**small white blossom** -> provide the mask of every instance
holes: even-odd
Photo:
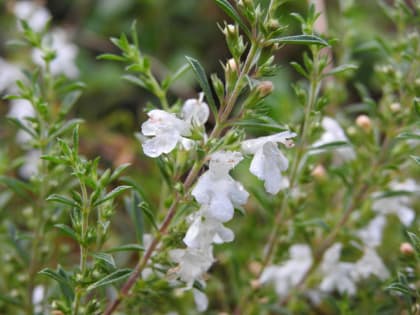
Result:
[[[19,174],[22,178],[27,179],[28,179],[37,174],[39,166],[41,154],[42,153],[38,150],[30,150],[25,154],[24,158],[24,162],[23,164],[19,169]]]
[[[35,313],[39,313],[43,311],[42,303],[44,299],[45,295],[45,290],[44,286],[38,285],[33,289],[32,298],[32,303],[34,306],[34,311]]]
[[[75,78],[79,75],[79,71],[77,66],[76,61],[78,50],[77,46],[70,42],[67,34],[64,30],[57,28],[50,33],[46,35],[43,40],[43,45],[48,47],[55,52],[55,57],[50,63],[50,70],[53,76],[62,74],[69,78]],[[32,58],[35,63],[42,67],[45,67],[45,62],[43,58],[43,53],[38,49],[34,49],[32,53]]]
[[[170,258],[175,262],[179,264],[176,269],[176,273],[182,281],[186,282],[188,288],[192,288],[194,281],[201,280],[203,276],[211,266],[214,261],[213,252],[212,254],[213,249],[211,245],[205,248],[191,248],[170,250],[169,254]]]
[[[371,220],[367,226],[363,228],[356,231],[356,235],[360,238],[365,245],[372,248],[379,246],[381,244],[382,240],[383,231],[386,224],[386,219],[383,215],[378,215],[378,216]]]
[[[195,126],[203,126],[207,122],[209,115],[209,108],[207,104],[203,101],[204,93],[200,93],[198,99],[187,99],[184,104],[182,108],[182,118],[187,122]]]
[[[210,246],[213,243],[218,243],[229,242],[233,241],[234,237],[234,233],[229,229],[223,226],[221,222],[213,218],[209,218],[202,216],[199,212],[193,216],[192,223],[189,228],[183,240],[185,244],[189,247],[194,248],[202,248]]]
[[[295,244],[289,249],[290,259],[281,265],[277,266],[276,265],[268,266],[261,275],[260,280],[261,284],[270,283],[274,283],[276,292],[281,297],[285,297],[292,288],[298,284],[312,265],[312,256],[310,247],[305,244]]]
[[[357,282],[361,279],[365,279],[372,275],[377,277],[382,280],[387,279],[390,275],[382,260],[373,248],[366,247],[364,251],[364,256],[355,263],[354,268],[352,272],[352,276]]]
[[[413,221],[415,217],[415,212],[410,205],[413,197],[406,195],[398,195],[396,196],[391,196],[377,199],[373,201],[372,209],[376,212],[384,215],[393,214],[397,215],[400,220],[405,226],[409,226]],[[392,191],[404,191],[413,193],[420,190],[420,188],[414,180],[409,179],[403,182],[391,182],[389,186]]]
[[[0,93],[7,92],[12,92],[16,90],[16,81],[22,78],[22,74],[18,67],[5,61],[4,59],[0,58]]]
[[[182,137],[190,135],[190,125],[184,121],[176,117],[175,114],[169,113],[162,110],[153,110],[148,113],[149,119],[142,124],[142,134],[151,137],[146,139],[143,143],[143,150],[146,155],[150,157],[157,157],[164,153],[168,153],[172,151],[180,141],[182,143],[185,138]]]
[[[193,288],[192,292],[193,292],[194,301],[198,312],[202,312],[206,311],[208,307],[209,301],[205,293],[197,289]],[[205,281],[202,281],[202,286],[204,282]]]
[[[356,292],[356,286],[354,281],[352,277],[352,271],[354,268],[354,263],[342,262],[339,261],[342,245],[339,243],[335,243],[325,252],[322,263],[320,268],[322,273],[324,277],[320,285],[321,291],[328,292],[332,292],[335,290],[342,294],[346,293],[353,296]]]
[[[51,18],[49,11],[44,7],[38,4],[34,1],[17,1],[14,6],[13,11],[15,15],[19,20],[23,20],[27,22],[30,28],[36,32],[39,32],[43,30],[48,22]]]
[[[14,118],[20,121],[24,125],[28,127],[30,123],[26,118],[33,118],[36,114],[34,109],[32,105],[28,100],[22,99],[15,99],[10,102],[10,108],[8,113],[8,117]],[[32,139],[32,136],[24,130],[18,130],[16,141],[20,144],[26,143]]]
[[[347,142],[349,141],[343,130],[335,119],[328,117],[324,117],[321,123],[324,130],[325,130],[320,139],[314,143],[312,147],[315,148],[319,146],[324,145],[335,142]],[[351,160],[355,158],[355,153],[353,149],[348,147],[338,148],[336,151],[340,158],[346,161]]]
[[[203,174],[198,180],[196,185],[192,192],[192,194],[199,204],[207,206],[203,208],[203,215],[209,218],[213,218],[221,222],[229,221],[234,216],[234,206],[239,206],[245,204],[249,195],[240,183],[236,181],[229,175],[229,171],[239,163],[242,159],[242,155],[238,152],[220,151],[212,154],[208,171]]]
[[[287,146],[291,146],[293,142],[290,139],[296,136],[296,134],[288,131],[285,131],[274,135],[242,141],[242,149],[245,154],[254,154],[250,167],[250,172],[260,179],[264,181],[264,185],[267,192],[275,194],[288,186],[281,173],[288,168],[288,160],[279,149],[277,145],[278,143],[282,143]]]

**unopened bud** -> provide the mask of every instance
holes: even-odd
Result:
[[[274,19],[270,19],[267,24],[268,28],[270,28],[272,30],[277,30],[280,26],[279,22],[277,21],[279,20]]]
[[[238,69],[236,61],[232,58],[228,60],[226,66],[229,70],[236,72]]]
[[[393,102],[395,103],[390,104],[390,106],[389,106],[391,111],[395,113],[400,111],[401,109],[401,104],[397,102]]]
[[[249,263],[248,268],[251,273],[255,276],[259,274],[261,272],[262,264],[256,261],[253,261]]]
[[[366,115],[359,115],[356,119],[356,125],[363,129],[365,132],[369,132],[371,130],[372,124],[371,119]]]
[[[270,81],[263,81],[257,86],[257,90],[260,97],[265,97],[272,93],[274,86],[273,88],[273,83]]]
[[[257,279],[253,279],[255,280],[251,280],[250,283],[251,287],[254,289],[259,289],[261,286],[261,282]]]
[[[58,310],[53,310],[51,313],[51,315],[64,315],[64,313],[62,311]]]
[[[409,243],[405,242],[400,245],[400,252],[404,255],[409,256],[413,254],[414,254],[414,249],[412,245]]]
[[[322,180],[326,178],[326,171],[323,165],[319,164],[312,170],[311,174],[314,178],[318,180]]]
[[[232,35],[230,34],[234,34],[236,33],[236,29],[235,25],[231,24],[227,24],[224,29],[223,32],[225,36]]]

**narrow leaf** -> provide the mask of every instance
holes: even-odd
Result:
[[[308,150],[313,151],[322,150],[324,151],[329,150],[333,150],[339,148],[345,147],[351,145],[347,142],[343,141],[334,141],[336,142],[332,142],[320,145],[315,147],[312,147]]]
[[[92,256],[97,260],[104,263],[113,269],[116,269],[116,265],[113,257],[111,254],[102,252],[97,252],[99,253],[93,253]]]
[[[5,176],[0,176],[0,184],[2,184],[8,187],[9,188],[22,198],[31,200],[31,190],[32,192],[30,185],[24,182],[14,178]]]
[[[118,186],[102,198],[94,203],[94,206],[97,206],[111,199],[114,199],[125,191],[132,188],[130,187],[132,186]]]
[[[120,252],[127,251],[143,251],[145,250],[144,247],[138,244],[125,244],[127,245],[123,245],[111,248],[112,249],[105,250],[106,253]]]
[[[206,99],[213,113],[214,117],[217,117],[217,110],[215,101],[213,97],[212,91],[209,83],[204,69],[201,65],[196,59],[186,56],[186,57],[192,68],[198,82],[201,88],[206,96]]]
[[[332,70],[325,74],[325,76],[334,75],[348,71],[358,70],[358,66],[353,64],[345,64],[334,68]]]
[[[321,38],[321,37],[314,35],[295,35],[291,36],[288,36],[270,39],[269,43],[293,44],[312,45],[329,46],[328,42]]]
[[[232,19],[238,24],[250,40],[252,36],[250,31],[246,24],[243,21],[238,13],[230,3],[226,0],[215,0],[216,4]]]
[[[75,231],[70,227],[64,224],[56,224],[53,226],[57,228],[65,234],[70,237],[76,241],[78,241],[78,237]]]
[[[107,276],[96,282],[88,286],[86,289],[88,291],[104,286],[109,285],[124,279],[128,277],[132,270],[127,268],[128,269],[123,269],[117,270]]]
[[[70,206],[71,207],[80,207],[80,205],[76,202],[69,198],[61,195],[55,194],[51,195],[45,200],[55,202]]]

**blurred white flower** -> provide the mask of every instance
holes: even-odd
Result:
[[[286,131],[274,135],[247,140],[243,141],[241,146],[244,153],[254,155],[250,167],[250,172],[260,179],[264,181],[265,188],[268,193],[275,194],[279,192],[280,190],[288,187],[288,183],[280,173],[288,168],[288,160],[278,148],[278,143],[282,143],[287,146],[291,147],[293,143],[290,139],[296,136],[296,134],[288,131]]]
[[[10,108],[8,113],[8,117],[14,118],[20,121],[24,126],[29,126],[30,122],[25,118],[33,118],[36,114],[34,109],[32,105],[28,100],[22,99],[15,99],[10,102]],[[19,130],[16,137],[16,141],[20,144],[26,143],[32,139],[32,136],[24,130]]]
[[[383,231],[386,224],[386,219],[383,215],[379,215],[371,220],[368,225],[363,228],[356,231],[356,235],[360,238],[365,245],[372,248],[379,246],[381,244],[382,240]]]
[[[143,145],[143,150],[146,155],[150,157],[157,157],[164,153],[169,153],[175,148],[178,143],[184,140],[183,136],[187,136],[190,135],[190,125],[186,122],[176,117],[175,114],[169,113],[162,110],[152,110],[148,113],[149,119],[142,124],[142,134],[151,137],[144,140]]]
[[[72,79],[76,78],[79,74],[78,68],[76,64],[76,60],[78,52],[77,46],[69,41],[68,35],[65,30],[57,28],[52,31],[53,32],[47,34],[43,39],[43,45],[49,48],[55,52],[55,57],[50,63],[50,70],[53,76],[64,74],[67,77]],[[45,67],[45,63],[42,51],[38,49],[34,49],[32,53],[32,58],[35,63],[42,67]]]
[[[272,265],[265,268],[259,280],[262,284],[269,283],[274,283],[276,293],[281,297],[285,297],[291,289],[297,285],[312,265],[312,255],[310,247],[305,244],[297,244],[290,247],[289,252],[291,258],[281,265]]]
[[[198,180],[196,185],[192,193],[198,203],[205,206],[203,213],[206,217],[215,219],[221,222],[229,221],[234,216],[234,206],[239,206],[245,204],[249,195],[240,183],[236,181],[229,175],[229,171],[234,167],[242,160],[242,155],[238,152],[220,151],[212,154],[209,166],[209,170],[202,175]]]
[[[4,59],[0,58],[0,93],[7,92],[14,92],[16,89],[16,81],[22,78],[23,76],[19,68],[16,66],[7,62]]]
[[[213,243],[220,243],[229,242],[233,241],[234,237],[233,231],[223,226],[221,222],[213,218],[208,218],[203,216],[199,213],[194,214],[192,218],[192,223],[189,228],[183,240],[185,244],[189,247],[194,248],[202,248],[210,246]]]
[[[175,262],[179,264],[175,271],[179,277],[182,281],[186,282],[188,288],[192,288],[194,281],[200,280],[205,273],[210,268],[214,261],[213,252],[212,254],[213,249],[211,245],[205,248],[191,248],[170,250],[169,254],[170,258]]]
[[[325,130],[320,139],[314,143],[313,143],[312,147],[314,148],[331,143],[336,142],[348,142],[348,139],[343,130],[335,119],[328,117],[324,117],[321,123],[324,130]],[[355,153],[353,149],[354,148],[344,147],[343,148],[339,148],[335,150],[340,158],[345,161],[355,159]],[[321,152],[323,150],[318,150]]]
[[[352,270],[355,268],[353,263],[343,262],[339,261],[342,245],[339,243],[334,243],[325,253],[320,268],[323,275],[323,279],[320,285],[321,291],[328,292],[332,292],[336,290],[342,294],[346,293],[353,296],[356,292],[356,286],[354,281],[352,277]]]
[[[378,255],[374,249],[367,246],[364,251],[364,255],[356,262],[352,271],[352,277],[357,281],[368,278],[369,276],[373,275],[377,277],[382,280],[387,279],[390,275],[382,260]]]
[[[30,28],[36,32],[39,32],[43,30],[48,22],[51,18],[51,16],[48,10],[34,1],[17,1],[14,6],[13,11],[15,15],[19,20],[23,20],[27,22]]]
[[[42,303],[44,299],[45,294],[45,290],[44,286],[38,285],[33,289],[32,298],[32,303],[34,307],[34,311],[35,313],[39,313],[43,311]]]
[[[27,179],[37,174],[40,160],[41,152],[38,150],[30,150],[25,154],[24,158],[24,162],[23,164],[19,169],[19,174],[22,178]]]
[[[372,205],[372,209],[376,212],[384,215],[393,214],[397,215],[400,220],[405,226],[409,226],[413,221],[415,217],[415,212],[410,205],[412,201],[412,196],[406,195],[401,194],[401,195],[392,196],[381,198],[374,200]],[[420,191],[420,188],[414,180],[410,179],[403,182],[390,182],[389,188],[393,191],[403,191],[407,192],[412,193]]]
[[[193,292],[194,301],[198,312],[202,312],[206,311],[208,307],[209,301],[205,293],[197,289],[193,288],[192,292]],[[204,285],[204,281],[201,281],[202,285]]]
[[[184,104],[182,108],[182,118],[187,122],[194,126],[203,126],[207,122],[209,115],[209,108],[207,104],[203,101],[204,93],[200,93],[198,99],[187,99]]]

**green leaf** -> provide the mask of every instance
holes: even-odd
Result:
[[[290,63],[295,70],[304,77],[307,78],[309,78],[309,75],[308,74],[300,64],[296,62],[292,62]]]
[[[11,304],[15,306],[21,306],[23,303],[23,301],[17,299],[12,297],[1,294],[0,295],[0,301],[2,301],[8,304]]]
[[[122,172],[128,168],[131,164],[129,163],[126,163],[122,164],[115,169],[110,178],[110,182],[114,181],[115,180],[120,176]]]
[[[64,224],[56,224],[53,226],[57,228],[65,234],[70,237],[76,241],[80,240],[79,239],[77,233],[70,227]]]
[[[56,194],[52,194],[45,200],[55,202],[70,206],[71,207],[80,207],[80,204],[69,198],[61,195]]]
[[[95,202],[93,206],[97,206],[111,199],[113,199],[115,198],[127,190],[131,189],[133,187],[129,186],[119,186],[117,187],[107,194],[101,199]]]
[[[198,82],[206,97],[206,99],[213,113],[214,117],[217,117],[217,110],[215,101],[213,97],[212,91],[209,83],[204,69],[201,65],[196,59],[186,56],[186,57],[192,68]]]
[[[123,57],[118,55],[107,53],[106,54],[102,54],[98,56],[97,57],[98,60],[109,60],[114,61],[123,62],[127,59]]]
[[[397,137],[397,139],[407,139],[420,140],[420,134],[418,134],[410,132],[404,132],[400,134]]]
[[[332,142],[320,145],[315,147],[312,147],[308,150],[312,151],[316,151],[320,150],[324,151],[333,150],[338,148],[347,147],[351,145],[347,142],[343,141],[334,141],[336,142]]]
[[[123,79],[135,85],[137,85],[143,88],[147,89],[147,85],[144,80],[140,78],[133,75],[123,75],[122,78]]]
[[[49,137],[50,139],[54,139],[58,137],[64,133],[72,129],[79,124],[83,122],[83,120],[81,119],[72,119],[68,121],[67,121],[58,128],[59,129],[50,130],[50,134]]]
[[[144,213],[153,227],[157,230],[159,229],[155,218],[149,205],[149,204],[143,201],[138,205]]]
[[[116,270],[107,276],[96,282],[90,285],[86,288],[86,291],[90,291],[97,288],[115,283],[128,277],[132,271],[132,269],[127,268],[125,269]]]
[[[345,64],[334,68],[324,75],[325,76],[335,75],[338,74],[349,71],[353,71],[358,69],[358,66],[353,64]]]
[[[173,74],[170,75],[163,80],[161,86],[162,84],[162,87],[165,91],[180,77],[188,70],[189,70],[190,66],[189,64],[184,64]]]
[[[11,123],[15,125],[15,126],[29,134],[32,138],[36,138],[37,137],[36,133],[33,129],[28,127],[23,121],[12,117],[7,117],[6,119]]]
[[[76,91],[72,91],[65,95],[61,103],[60,109],[60,113],[63,115],[67,114],[80,97],[82,95],[82,91],[78,90],[74,90]]]
[[[98,261],[105,263],[105,265],[106,265],[112,268],[113,270],[117,268],[114,260],[113,256],[108,253],[103,252],[99,252],[97,253],[93,253],[92,256]]]
[[[274,38],[268,41],[270,43],[291,44],[313,45],[328,46],[329,46],[328,42],[321,38],[321,37],[314,35],[295,35],[291,36],[288,36],[276,38]]]
[[[46,268],[37,273],[40,275],[43,275],[52,279],[58,282],[61,290],[66,299],[69,305],[74,298],[74,291],[71,285],[70,279],[69,279],[67,275],[61,267],[58,267],[58,271],[55,271],[49,268]]]
[[[411,155],[410,157],[418,164],[420,165],[420,157],[418,156]]]
[[[5,176],[0,176],[0,184],[2,184],[6,186],[16,193],[18,195],[23,198],[27,200],[32,200],[31,192],[32,192],[31,186],[29,184],[14,178]]]
[[[138,244],[125,244],[127,245],[123,245],[111,248],[112,249],[105,250],[106,253],[120,252],[127,251],[143,251],[145,250],[144,247]]]
[[[131,198],[128,203],[127,206],[133,221],[135,228],[136,236],[137,240],[139,243],[143,243],[144,225],[144,219],[141,207],[139,205],[141,201],[141,197],[139,193],[137,191],[133,191]]]
[[[251,39],[252,36],[250,31],[246,24],[244,23],[242,19],[238,13],[230,3],[226,0],[215,0],[216,4],[232,19],[239,25],[249,39]]]

